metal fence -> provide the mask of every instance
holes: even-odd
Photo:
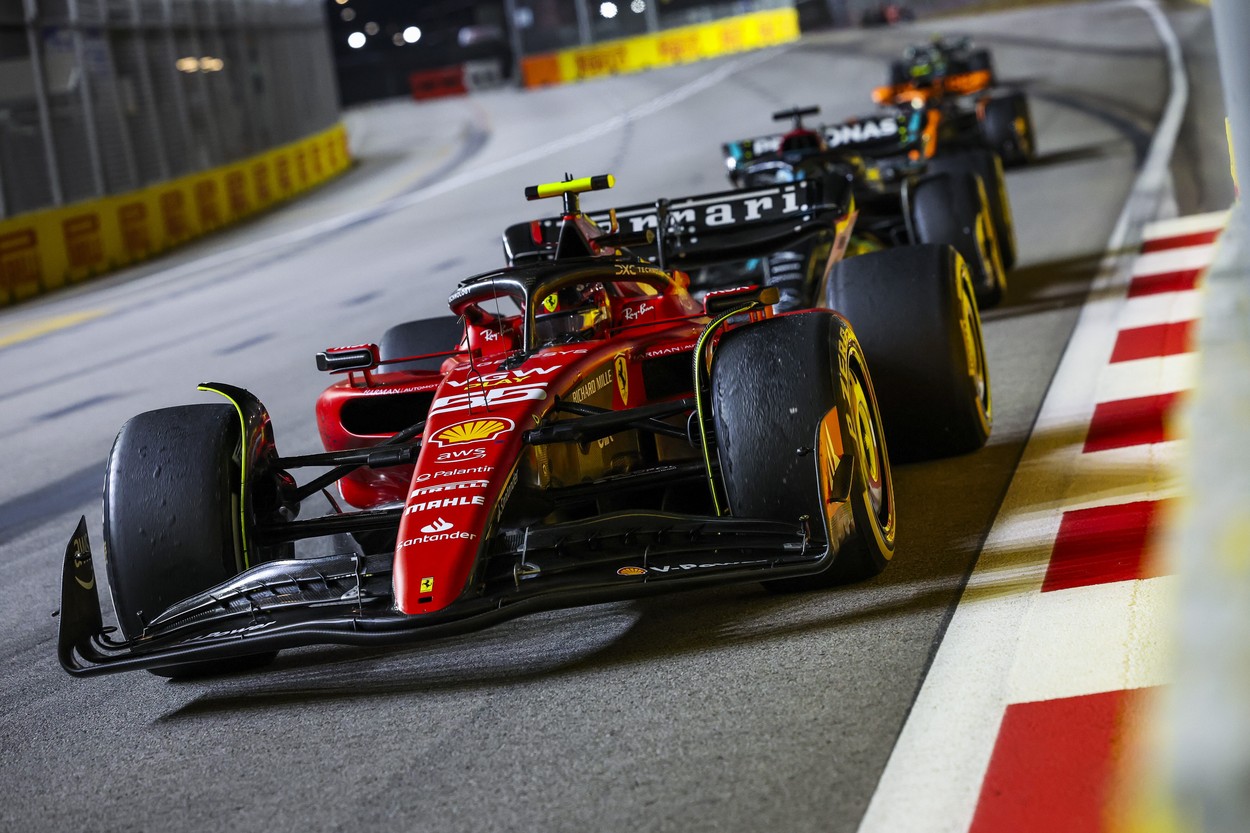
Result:
[[[332,126],[338,117],[336,89],[321,0],[0,0],[0,218],[131,190],[243,158]]]

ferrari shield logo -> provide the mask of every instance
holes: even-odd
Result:
[[[420,592],[424,593],[428,593],[432,592],[434,585],[434,578],[432,577],[421,578],[420,585]]]
[[[629,401],[629,392],[628,365],[624,354],[616,356],[614,363],[614,367],[617,385],[622,405],[628,405]]]

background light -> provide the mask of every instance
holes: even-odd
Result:
[[[643,13],[646,9],[646,4],[645,0],[633,0],[630,4],[630,9],[635,13]]]
[[[366,23],[364,29],[366,34],[370,36],[376,35],[380,29],[376,22],[371,21]]]
[[[599,8],[599,11],[602,17],[610,19],[615,17],[617,15],[618,9],[615,3],[611,2],[602,2]]]
[[[422,34],[420,29],[415,26],[409,26],[403,30],[403,39],[408,43],[415,43],[420,39]]]
[[[340,14],[342,21],[349,22],[355,18],[356,14],[354,10],[350,8],[343,8]]]
[[[353,32],[348,37],[347,41],[349,46],[354,49],[358,49],[364,46],[367,40],[365,35],[361,32]]]

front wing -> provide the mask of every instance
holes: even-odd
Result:
[[[830,544],[812,535],[806,518],[794,523],[652,512],[623,512],[575,522],[502,530],[468,593],[448,608],[433,614],[410,616],[394,611],[391,604],[391,556],[336,555],[262,563],[211,589],[176,604],[152,621],[141,636],[128,642],[114,637],[115,629],[104,627],[85,519],[81,520],[65,554],[57,656],[66,672],[82,676],[146,668],[162,668],[251,655],[315,644],[391,646],[475,630],[531,612],[639,597],[655,593],[729,583],[769,580],[817,573],[829,567],[848,529]]]

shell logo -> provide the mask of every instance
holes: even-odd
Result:
[[[620,568],[616,571],[618,575],[625,577],[633,577],[645,575],[647,571],[645,568],[637,566],[628,566]]]
[[[455,424],[435,433],[432,438],[439,446],[457,445],[487,442],[495,439],[505,432],[512,430],[515,426],[511,419],[500,418],[471,420]]]

